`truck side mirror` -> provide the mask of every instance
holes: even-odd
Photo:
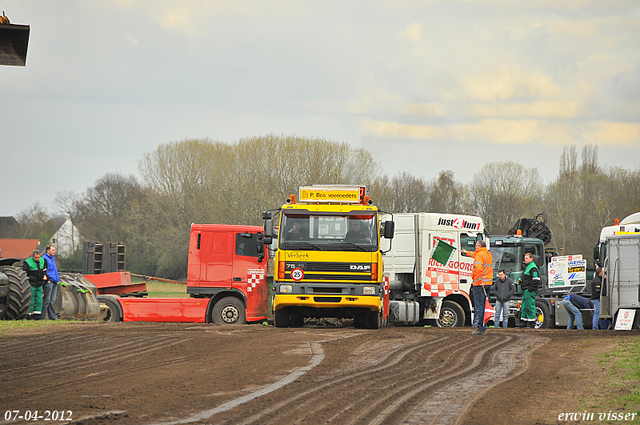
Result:
[[[593,251],[593,257],[596,262],[599,260],[600,260],[599,250],[599,246],[600,245],[596,244]]]
[[[271,218],[267,218],[264,222],[264,243],[269,244],[271,244],[274,235],[273,232],[273,222]]]
[[[391,221],[386,221],[384,224],[384,232],[383,237],[387,239],[393,239],[394,236],[395,222]]]
[[[257,245],[256,250],[259,255],[258,256],[258,262],[262,262],[265,256],[264,243],[264,238],[263,234],[259,233],[256,234],[256,239]]]

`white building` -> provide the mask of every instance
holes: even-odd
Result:
[[[50,243],[56,246],[56,257],[70,257],[76,249],[81,249],[82,245],[82,239],[78,228],[73,223],[69,216],[66,220],[51,238]]]

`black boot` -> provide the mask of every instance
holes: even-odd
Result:
[[[529,328],[534,329],[535,327],[535,322],[531,321],[530,320],[527,324],[527,328]]]

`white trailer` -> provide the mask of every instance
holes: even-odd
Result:
[[[635,311],[635,318],[632,325],[632,329],[640,329],[640,233],[631,233],[617,232],[619,233],[608,237],[606,243],[607,256],[604,260],[605,277],[600,302],[601,309],[599,317],[611,319],[614,325],[619,312],[623,309]]]
[[[425,320],[433,320],[439,327],[455,327],[471,325],[472,312],[470,292],[473,258],[462,255],[461,249],[474,251],[476,241],[484,238],[484,225],[481,218],[475,216],[429,213],[403,213],[385,217],[381,221],[394,219],[395,225],[395,232],[393,241],[386,240],[382,242],[382,252],[388,251],[383,256],[385,278],[389,279],[389,323],[415,323]],[[431,257],[437,240],[441,240],[455,248],[447,264],[440,264]]]
[[[596,243],[594,250],[594,259],[597,265],[601,267],[604,263],[604,261],[607,256],[606,248],[606,243],[609,237],[619,234],[624,234],[628,232],[640,232],[640,212],[638,212],[625,217],[620,223],[616,218],[614,225],[603,227],[600,233],[599,239]]]

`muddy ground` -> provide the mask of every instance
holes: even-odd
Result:
[[[23,419],[27,411],[45,415],[63,411],[63,418],[48,423],[99,424],[164,424],[175,423],[258,424],[520,424],[592,423],[588,421],[558,422],[560,412],[581,412],[604,392],[624,396],[624,387],[610,387],[610,363],[598,362],[600,354],[612,351],[622,340],[640,341],[640,332],[490,329],[486,337],[471,336],[471,329],[393,327],[375,331],[341,327],[306,327],[295,329],[281,329],[260,325],[227,326],[200,324],[111,323],[72,323],[16,330],[0,334],[0,423],[34,423]],[[618,402],[588,411],[639,412],[640,407]],[[6,411],[18,411],[7,421]]]

